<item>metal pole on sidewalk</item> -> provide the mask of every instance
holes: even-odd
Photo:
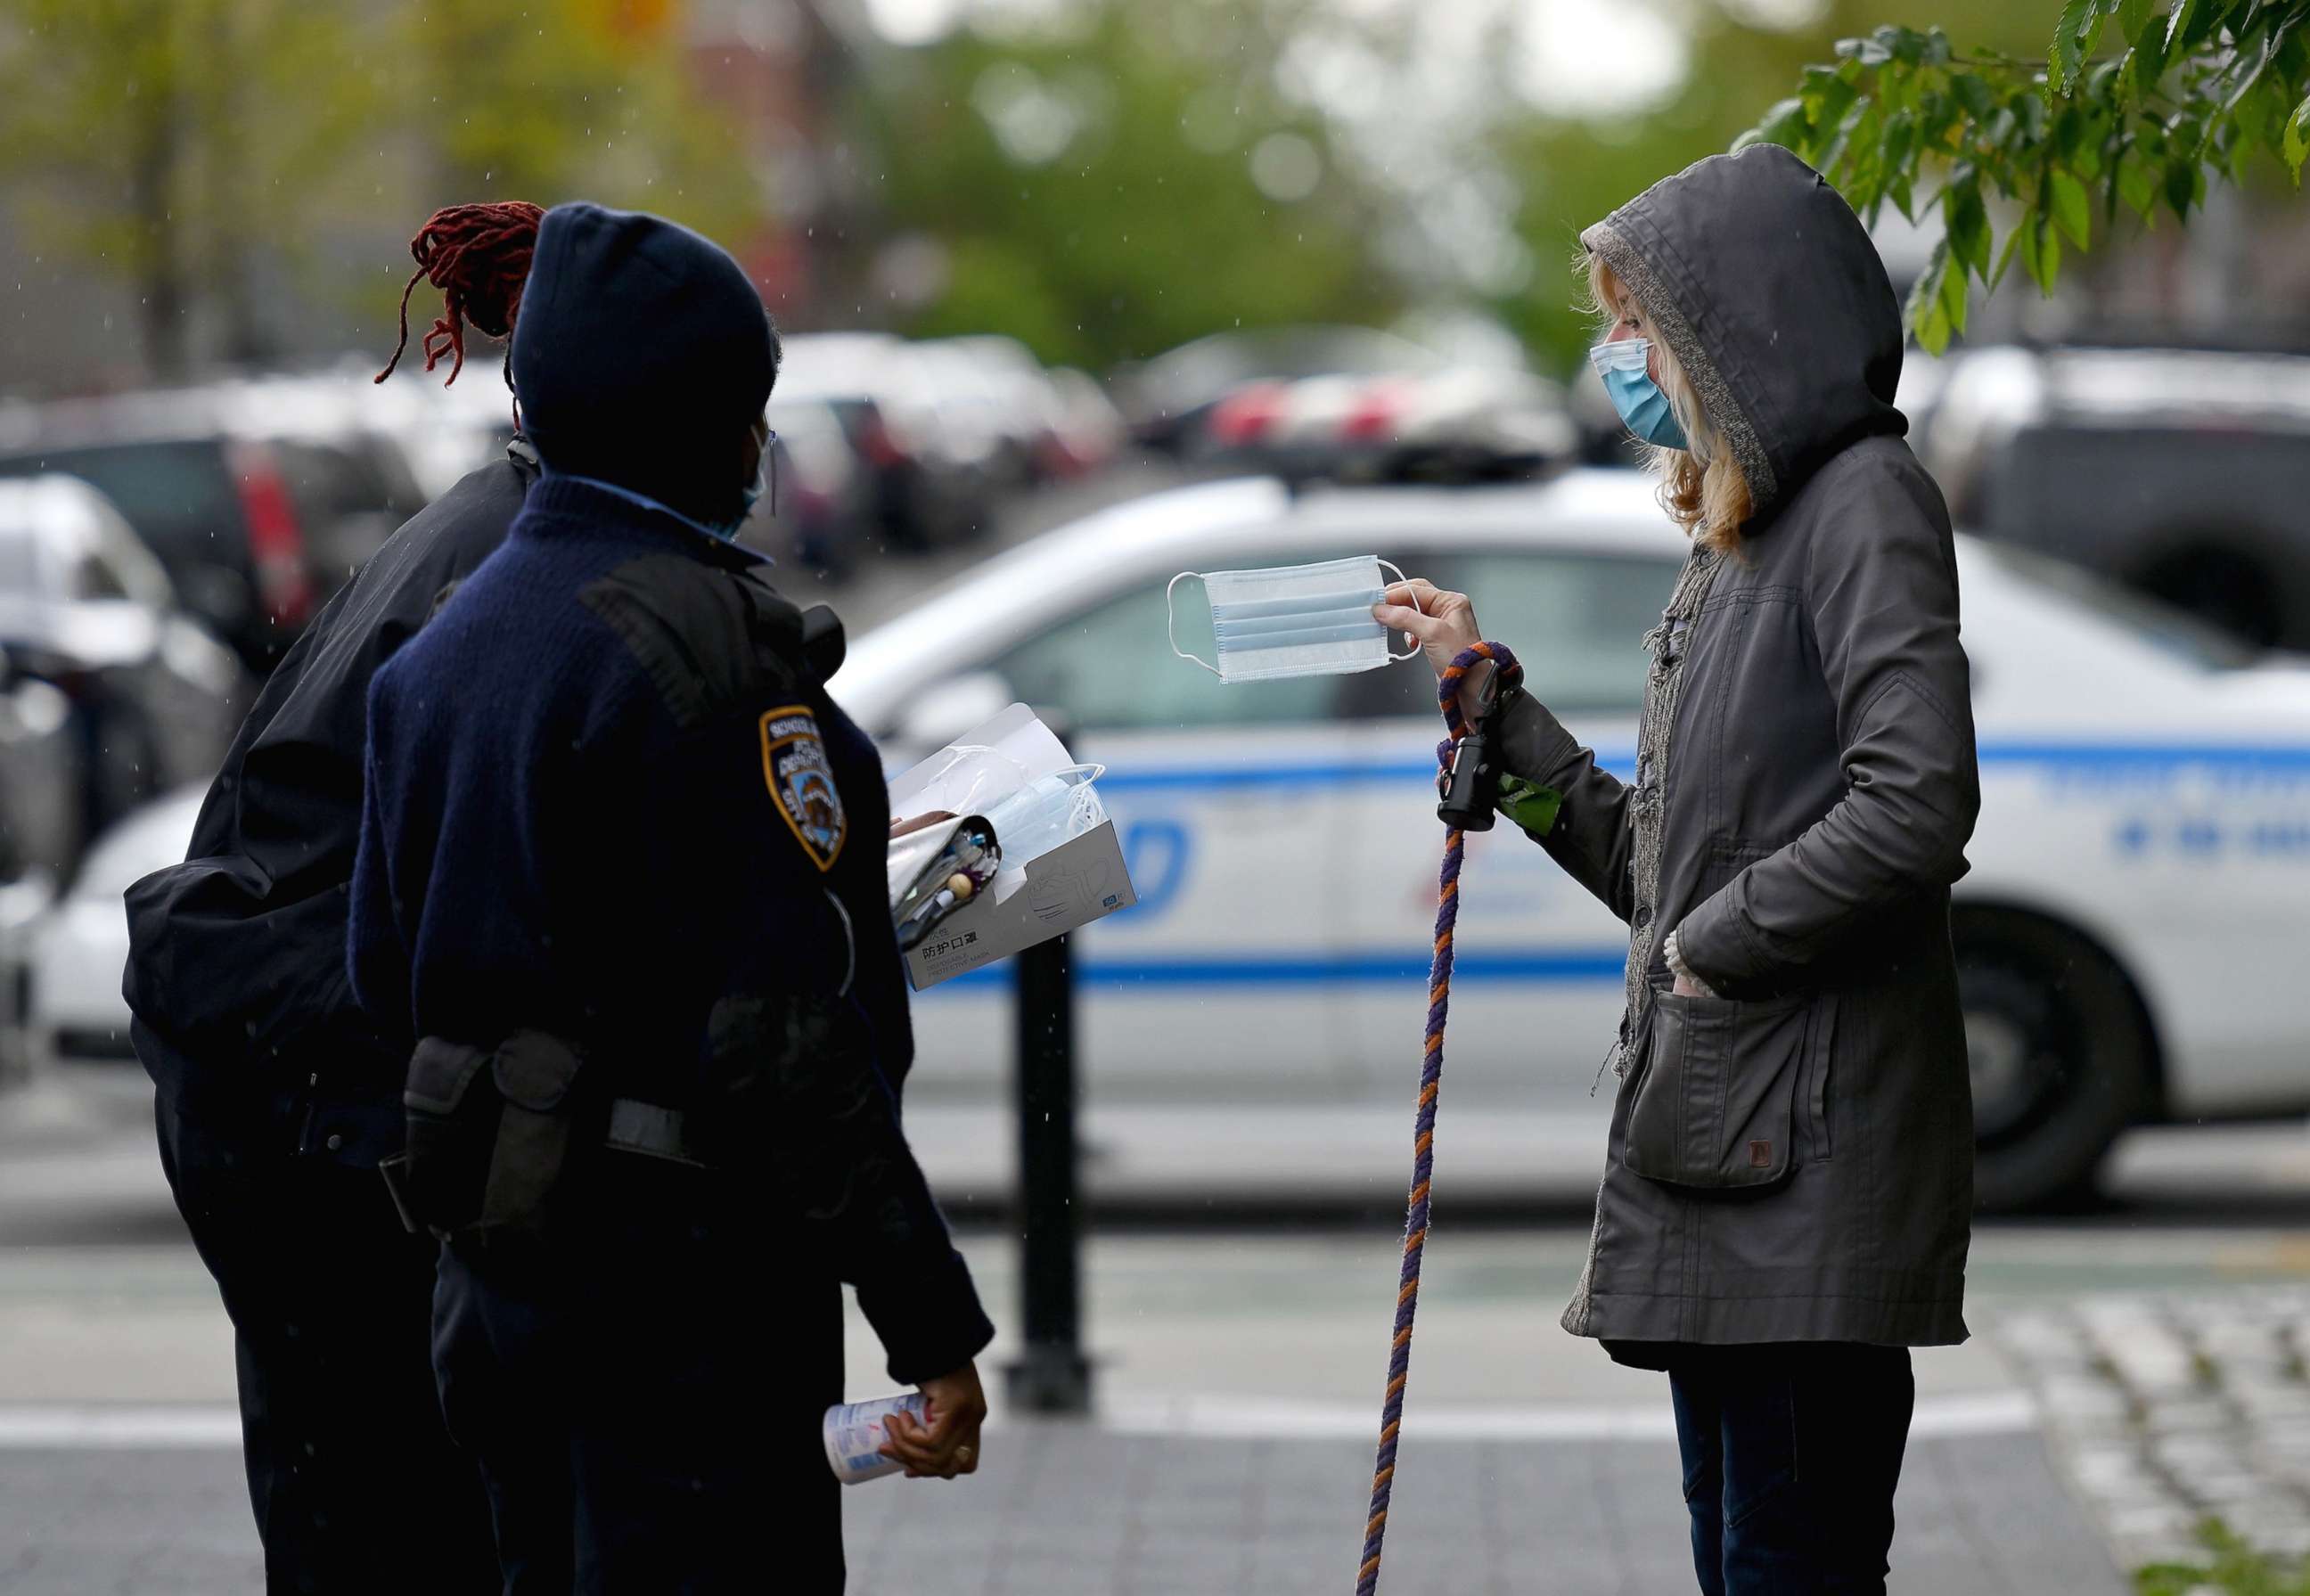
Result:
[[[1009,1401],[1018,1410],[1049,1414],[1084,1414],[1090,1407],[1090,1368],[1081,1346],[1081,1285],[1073,1034],[1073,990],[1067,937],[1063,935],[1023,950],[1016,958],[1017,1065],[1015,1074],[1023,1250],[1020,1267],[1022,1355],[1006,1370]]]

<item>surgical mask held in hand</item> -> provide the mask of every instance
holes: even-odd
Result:
[[[1376,557],[1359,557],[1296,567],[1206,573],[1181,572],[1167,588],[1167,619],[1175,654],[1206,668],[1226,683],[1366,671],[1418,653],[1390,654],[1386,629],[1372,616],[1372,608],[1384,601],[1383,566],[1402,578],[1401,569]],[[1216,645],[1217,664],[1179,649],[1170,615],[1170,594],[1181,580],[1200,577],[1210,600]]]
[[[1689,445],[1664,392],[1648,373],[1650,340],[1629,338],[1594,345],[1589,357],[1618,412],[1632,434],[1641,441],[1670,448],[1687,449]]]

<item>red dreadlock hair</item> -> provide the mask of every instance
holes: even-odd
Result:
[[[445,354],[454,358],[447,383],[455,383],[465,358],[464,326],[469,321],[491,338],[507,338],[514,325],[531,265],[543,209],[525,201],[456,204],[434,212],[412,239],[409,247],[419,266],[405,286],[400,310],[400,336],[394,357],[374,380],[382,383],[396,367],[408,340],[407,303],[418,281],[427,280],[442,291],[445,310],[421,342],[428,374]]]

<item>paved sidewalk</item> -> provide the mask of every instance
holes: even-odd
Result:
[[[1020,1426],[994,1440],[977,1493],[908,1486],[853,1492],[848,1536],[859,1592],[905,1592],[908,1572],[941,1560],[961,1574],[984,1562],[984,1573],[944,1586],[960,1596],[1204,1596],[1219,1592],[1331,1596],[1351,1587],[1371,1464],[1368,1443],[1107,1436],[1091,1428]],[[1400,1456],[1382,1588],[1402,1592],[1487,1596],[1606,1596],[1691,1591],[1693,1579],[1672,1442],[1419,1442],[1408,1438]],[[1892,1590],[1903,1596],[2014,1596],[2039,1592],[2113,1596],[2124,1588],[2089,1526],[2068,1503],[2032,1436],[1932,1438],[1915,1444],[1903,1479]]]
[[[1335,1596],[1351,1586],[1370,1463],[1369,1442],[1120,1435],[1081,1424],[1015,1422],[990,1431],[986,1468],[968,1483],[879,1481],[845,1495],[855,1596]],[[1394,1499],[1383,1589],[1404,1596],[1651,1596],[1693,1589],[1673,1444],[1658,1440],[1560,1442],[1406,1438]],[[235,1453],[207,1447],[164,1452],[0,1451],[0,1589],[13,1596],[168,1592],[191,1596],[239,1596],[261,1584]],[[1892,1591],[1901,1596],[2119,1596],[2124,1588],[2086,1521],[2069,1502],[2033,1435],[2007,1433],[1920,1438],[1913,1443],[1902,1485]]]
[[[1994,1333],[2040,1394],[2054,1446],[2121,1558],[2129,1565],[2202,1560],[2192,1531],[2201,1521],[2218,1517],[2247,1545],[2286,1558],[2310,1555],[2310,1288],[2271,1288],[2208,1299],[2198,1294],[2108,1295],[2002,1314]]]
[[[1086,1316],[1103,1408],[1099,1427],[1028,1422],[997,1412],[984,1474],[957,1487],[887,1481],[847,1494],[855,1592],[870,1596],[1153,1596],[1159,1592],[1343,1592],[1353,1580],[1400,1235],[1372,1227],[1094,1234],[1085,1250]],[[2108,1523],[2126,1559],[2168,1549],[2071,1496],[2122,1475],[2078,1466],[2092,1412],[2132,1414],[2135,1396],[2184,1367],[2193,1382],[2141,1408],[2164,1418],[2125,1444],[2215,1491],[2243,1490],[2238,1470],[2208,1466],[2242,1434],[2270,1442],[2256,1457],[2299,1458],[2301,1433],[2278,1422],[2300,1407],[2310,1236],[2251,1202],[2236,1140],[2177,1138],[2144,1146],[2175,1159],[2175,1190],[2147,1210],[2054,1224],[1981,1227],[1968,1287],[1976,1340],[1918,1354],[1919,1408],[1900,1498],[1893,1589],[1906,1596],[2121,1596],[2125,1587],[2099,1532]],[[234,1444],[231,1342],[211,1281],[181,1236],[141,1123],[77,1136],[0,1113],[0,1596],[249,1592],[261,1583]],[[1693,1589],[1664,1384],[1552,1328],[1585,1252],[1585,1212],[1504,1228],[1450,1219],[1432,1244],[1385,1589],[1398,1596],[1513,1591],[1547,1596],[1653,1596]],[[1016,1323],[1018,1250],[1001,1232],[975,1227],[959,1236],[999,1322]],[[890,1389],[871,1332],[852,1315],[849,1395],[872,1398]],[[989,1351],[990,1372],[1012,1355],[1007,1337]]]

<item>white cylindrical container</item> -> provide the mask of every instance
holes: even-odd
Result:
[[[824,1442],[830,1468],[842,1485],[853,1485],[901,1472],[904,1465],[881,1454],[880,1448],[885,1444],[884,1423],[890,1414],[904,1411],[921,1423],[928,1402],[920,1392],[912,1392],[864,1402],[836,1405],[827,1409],[823,1421]]]

